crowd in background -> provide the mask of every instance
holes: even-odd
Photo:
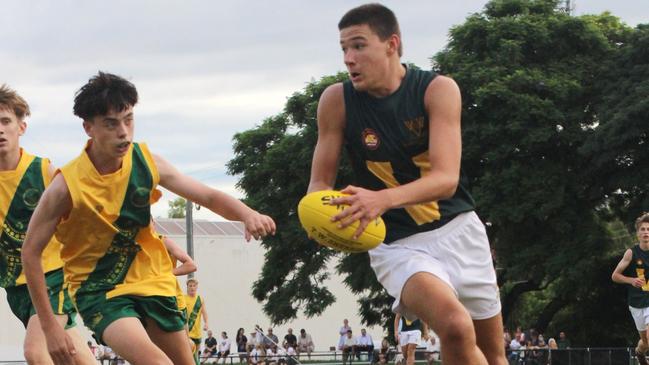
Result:
[[[562,350],[571,348],[571,343],[565,332],[561,331],[556,339],[551,337],[546,340],[545,336],[534,328],[524,331],[518,326],[515,331],[511,333],[506,327],[504,333],[505,347],[510,364],[525,365],[545,365],[551,363],[552,350]]]

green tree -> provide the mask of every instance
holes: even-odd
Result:
[[[621,46],[620,52],[605,65],[610,71],[603,77],[602,90],[603,97],[601,103],[595,105],[599,118],[598,127],[582,148],[583,153],[593,156],[589,169],[594,179],[601,179],[603,183],[603,190],[606,195],[606,204],[614,213],[634,231],[633,222],[642,212],[649,210],[649,130],[647,126],[649,121],[649,58],[649,23],[639,26],[625,37],[619,37],[618,42]]]
[[[505,319],[509,326],[520,325],[551,331],[566,330],[576,344],[628,344],[634,333],[630,321],[619,321],[627,316],[623,295],[610,298],[610,293],[620,294],[624,287],[611,284],[610,274],[621,254],[618,242],[611,238],[610,222],[615,220],[616,212],[607,206],[608,194],[616,183],[588,167],[595,157],[586,147],[597,133],[601,121],[596,109],[603,101],[603,81],[632,31],[609,13],[596,16],[571,17],[559,8],[559,0],[494,0],[486,5],[483,12],[470,16],[464,23],[451,29],[448,47],[432,58],[434,69],[455,78],[463,92],[463,167],[471,178],[479,213],[487,223],[490,237],[495,250]],[[278,225],[278,235],[263,240],[267,251],[261,275],[253,288],[254,298],[264,302],[264,310],[275,323],[290,320],[301,310],[308,316],[319,314],[336,299],[321,283],[335,270],[343,276],[345,283],[359,299],[359,311],[365,324],[389,326],[391,299],[377,282],[370,268],[368,254],[342,255],[336,268],[329,265],[337,254],[307,240],[296,217],[296,205],[307,189],[313,148],[317,139],[316,113],[318,98],[328,85],[346,79],[343,73],[312,82],[288,99],[284,112],[263,121],[262,125],[234,136],[235,157],[228,163],[229,173],[241,176],[239,187],[246,191],[248,204],[273,216]],[[336,187],[343,187],[352,181],[349,166],[343,157]],[[601,318],[603,310],[616,316],[615,320]],[[596,333],[593,326],[602,326]]]
[[[472,188],[481,217],[488,222],[489,233],[496,250],[504,317],[509,326],[522,325],[543,330],[560,328],[572,332],[573,342],[591,344],[595,341],[625,342],[627,324],[613,323],[595,339],[583,323],[555,322],[563,318],[583,318],[585,313],[592,315],[590,323],[604,310],[616,309],[621,317],[625,316],[621,306],[604,308],[606,293],[620,291],[609,279],[617,252],[599,212],[603,204],[602,184],[604,176],[587,169],[593,157],[580,149],[597,128],[599,119],[594,107],[602,100],[600,81],[607,72],[609,63],[619,51],[618,39],[623,39],[628,30],[615,18],[606,13],[600,16],[572,17],[557,8],[558,1],[546,0],[532,1],[505,0],[490,2],[482,13],[469,17],[465,23],[452,29],[448,48],[433,58],[438,71],[453,76],[463,91],[463,165],[472,177]]]
[[[185,218],[186,214],[186,199],[179,197],[168,202],[169,207],[168,214],[168,218]]]

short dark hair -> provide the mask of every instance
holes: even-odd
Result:
[[[391,36],[396,34],[401,40],[401,35],[399,25],[396,16],[389,8],[377,3],[369,3],[349,10],[341,19],[338,24],[338,29],[341,30],[348,27],[358,25],[367,24],[372,31],[378,35],[379,39],[385,41]],[[403,52],[402,42],[399,42],[398,53],[401,57]]]
[[[98,115],[105,115],[111,110],[120,112],[130,107],[135,106],[138,101],[138,95],[135,86],[127,80],[119,76],[112,74],[99,71],[98,74],[89,79],[88,83],[81,87],[75,95],[74,104],[74,114],[86,121]]]

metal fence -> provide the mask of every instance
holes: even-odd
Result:
[[[510,365],[637,365],[633,348],[572,348],[563,350],[536,349],[513,351],[509,351],[507,355]],[[353,352],[345,354],[341,351],[312,352],[310,358],[304,353],[297,357],[283,357],[283,359],[273,357],[270,361],[261,357],[257,365],[266,365],[272,363],[277,365],[284,364],[288,365],[313,364],[319,365],[356,364],[376,364],[379,357],[379,351],[375,350],[372,354],[371,359],[367,352],[360,353],[358,358]],[[235,354],[217,360],[219,364],[233,365],[238,364],[250,364],[245,354]],[[415,356],[416,364],[429,364],[442,365],[442,363],[436,360],[429,361],[429,355],[440,355],[417,349]],[[387,364],[394,365],[402,358],[402,354],[392,349],[385,354]],[[111,359],[97,360],[100,365],[115,365],[126,364],[122,359]],[[0,365],[23,365],[24,361],[0,361]],[[208,364],[216,362],[217,357],[203,357],[200,362]]]

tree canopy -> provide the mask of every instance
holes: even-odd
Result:
[[[447,48],[430,58],[435,71],[454,77],[463,92],[463,167],[470,178],[479,213],[487,225],[496,260],[506,325],[569,332],[574,344],[603,345],[629,344],[636,333],[627,313],[623,287],[612,283],[609,276],[627,245],[631,245],[624,225],[649,205],[647,178],[647,139],[649,34],[647,26],[631,29],[610,14],[573,17],[563,11],[556,0],[496,0],[487,4],[482,12],[469,16],[464,23],[451,29]],[[319,98],[325,88],[348,77],[341,73],[315,80],[289,98],[282,113],[265,119],[259,126],[234,136],[234,157],[228,164],[229,173],[241,176],[238,184],[247,194],[246,202],[275,218],[279,233],[262,241],[267,250],[264,267],[252,290],[256,299],[264,303],[264,310],[274,322],[289,321],[301,310],[308,316],[318,315],[336,299],[322,283],[334,270],[343,276],[345,283],[358,298],[359,311],[365,324],[390,326],[392,300],[377,282],[366,254],[341,255],[308,240],[296,217],[296,205],[307,189],[312,155],[317,136],[316,111]],[[344,153],[336,183],[339,188],[353,182]]]

